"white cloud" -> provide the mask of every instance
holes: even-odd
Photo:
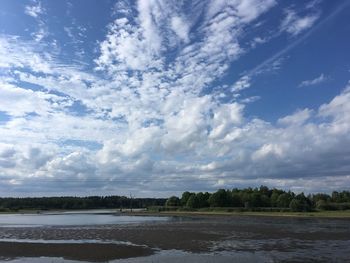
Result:
[[[42,6],[41,2],[39,1],[33,1],[33,3],[34,4],[25,6],[25,14],[26,14],[34,18],[37,23],[37,29],[36,31],[31,33],[31,35],[34,40],[34,41],[39,42],[41,41],[48,36],[49,36],[49,31],[47,26],[45,22],[42,18],[42,16],[46,15],[46,10]]]
[[[320,76],[310,80],[305,80],[301,82],[298,86],[301,87],[313,86],[324,82],[327,80],[327,77],[322,73]]]
[[[174,31],[181,40],[187,43],[189,40],[189,30],[190,30],[189,26],[183,19],[183,18],[177,16],[173,16],[171,20],[171,26]]]
[[[266,43],[269,39],[268,38],[256,37],[251,41],[251,44],[250,44],[252,48],[254,48],[259,45],[262,44]]]
[[[294,115],[289,115],[278,120],[278,123],[284,125],[301,125],[305,123],[312,115],[312,111],[308,109],[303,109],[305,110],[300,110],[293,114]]]
[[[30,90],[23,89],[10,84],[0,82],[0,110],[7,113],[12,116],[21,116],[25,115],[29,113],[34,113],[42,115],[47,115],[51,110],[55,108],[55,104],[60,104],[61,107],[69,106],[70,104],[68,99],[59,97],[60,96],[51,95],[41,92],[34,92]]]
[[[124,5],[116,20],[109,25],[105,39],[99,43],[100,56],[96,59],[98,74],[91,73],[74,64],[58,61],[52,52],[44,52],[40,44],[5,35],[0,38],[0,66],[8,77],[2,79],[0,87],[0,110],[9,115],[11,119],[0,125],[0,175],[7,183],[1,189],[10,184],[23,191],[29,186],[47,193],[58,191],[76,193],[87,191],[121,193],[133,188],[138,194],[153,195],[155,190],[165,194],[182,191],[185,186],[200,190],[211,190],[223,184],[228,187],[234,184],[242,186],[265,183],[275,186],[311,188],[312,177],[329,182],[329,188],[338,187],[329,179],[333,176],[343,182],[348,182],[350,137],[349,87],[328,103],[315,110],[303,109],[279,119],[276,124],[245,116],[245,105],[258,97],[241,98],[239,92],[251,85],[251,74],[243,75],[232,87],[236,100],[223,102],[215,92],[209,93],[205,91],[227,73],[231,64],[247,51],[242,46],[241,33],[276,3],[270,0],[212,1],[194,6],[196,13],[204,14],[203,18],[191,17],[193,10],[181,9],[175,3],[154,1],[139,1],[130,12],[128,5]],[[270,66],[275,69],[280,66],[280,61],[274,59]],[[171,52],[172,58],[166,57],[165,52]],[[195,24],[201,24],[195,28],[190,27]]]
[[[39,53],[34,51],[38,43],[32,42],[24,42],[24,44],[18,44],[19,40],[17,37],[11,36],[6,36],[0,35],[0,68],[9,69],[14,68],[18,68],[23,69],[28,67],[31,70],[36,73],[40,72],[47,74],[53,73],[52,67],[53,67],[55,63],[53,59],[53,55],[47,52],[43,52]]]
[[[37,42],[39,42],[44,39],[44,38],[48,36],[48,32],[46,28],[43,26],[41,27],[40,27],[38,31],[32,34],[33,39]]]
[[[283,156],[283,149],[280,145],[272,144],[264,144],[262,147],[257,150],[252,154],[252,158],[254,161],[267,158],[267,157],[271,158],[271,156],[275,156],[279,158],[282,158]]]
[[[235,82],[232,88],[233,93],[234,92],[238,92],[242,90],[250,87],[251,85],[251,77],[246,75],[242,77],[237,81]]]
[[[101,55],[97,61],[100,70],[107,67],[110,73],[121,71],[129,69],[134,70],[144,70],[147,68],[159,68],[162,64],[161,60],[157,59],[156,55],[159,51],[158,49],[148,48],[148,44],[151,40],[146,40],[143,35],[141,30],[134,27],[128,22],[126,18],[116,19],[116,21],[111,27],[111,34],[108,35],[106,40],[101,43]]]
[[[339,95],[334,98],[333,99],[329,104],[325,104],[321,106],[319,112],[320,116],[327,117],[332,117],[334,121],[332,128],[332,131],[338,131],[342,133],[346,132],[349,128],[350,107],[349,100],[350,102],[350,87],[349,82],[345,90]]]
[[[26,14],[35,18],[36,18],[40,15],[44,14],[45,10],[42,6],[40,2],[35,2],[35,4],[33,5],[29,5],[25,6],[25,14]]]
[[[286,9],[286,15],[280,26],[281,30],[289,33],[294,36],[295,36],[299,34],[309,28],[313,26],[313,24],[317,21],[320,16],[320,13],[313,13],[303,16],[298,15],[294,10],[293,10],[288,9],[287,11]]]

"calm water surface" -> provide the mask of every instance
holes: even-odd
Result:
[[[128,216],[122,215],[115,213],[107,213],[99,214],[92,212],[85,211],[87,212],[61,213],[51,214],[8,214],[0,215],[0,227],[26,227],[49,226],[75,226],[98,225],[128,224],[137,224],[149,222],[157,222],[166,221],[170,220],[170,217],[142,216]]]
[[[175,219],[171,217],[139,216],[125,216],[116,214],[73,213],[45,214],[30,215],[24,214],[0,215],[0,242],[73,243],[106,243],[132,245],[148,244],[148,246],[156,249],[156,253],[151,256],[108,261],[115,263],[165,262],[194,263],[213,262],[217,263],[228,262],[301,262],[350,262],[350,220],[306,218],[228,217],[217,218]],[[158,244],[167,244],[167,239],[172,240],[169,235],[181,232],[184,238],[175,242],[184,242],[186,238],[192,240],[196,238],[201,241],[200,235],[204,233],[214,233],[223,235],[223,238],[216,240],[207,240],[210,244],[209,248],[201,253],[167,248],[160,250]],[[49,262],[64,262],[68,263],[83,262],[58,258],[40,258],[16,258],[6,259],[6,262],[16,263]],[[149,241],[151,235],[156,235],[157,232],[164,233],[153,243]],[[186,233],[196,232],[199,236],[191,236]],[[118,233],[111,236],[110,232],[121,229]],[[126,233],[124,239],[120,236]]]

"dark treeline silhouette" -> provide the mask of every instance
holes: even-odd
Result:
[[[278,189],[270,189],[264,185],[259,188],[234,189],[230,190],[221,189],[213,193],[202,193],[184,192],[181,198],[174,196],[170,197],[166,202],[166,207],[169,209],[173,208],[190,209],[213,208],[234,208],[231,210],[273,211],[301,211],[324,210],[343,210],[350,209],[350,191],[334,192],[330,195],[322,193],[312,194],[305,196],[304,193],[296,194],[290,191],[285,191]]]
[[[350,191],[334,192],[330,195],[322,193],[306,195],[304,193],[296,194],[290,191],[286,191],[274,188],[270,189],[264,185],[259,188],[251,188],[239,189],[235,188],[231,190],[221,189],[213,193],[203,192],[196,193],[187,191],[182,194],[181,198],[174,196],[167,199],[161,198],[130,198],[123,196],[100,196],[78,197],[40,197],[12,198],[10,197],[0,198],[0,212],[12,211],[30,209],[46,210],[53,209],[63,209],[67,210],[72,209],[129,208],[145,208],[152,207],[158,210],[199,209],[210,209],[225,208],[225,210],[277,211],[301,211],[324,210],[343,210],[350,209]]]
[[[151,206],[164,206],[166,199],[160,198],[133,198],[133,199],[123,196],[90,196],[88,197],[50,197],[28,198],[30,197],[22,198],[12,198],[8,197],[4,198],[0,198],[0,211],[14,210],[29,209],[38,209],[42,210],[55,209],[88,209],[111,208],[145,208]]]

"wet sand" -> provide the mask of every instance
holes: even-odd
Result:
[[[247,252],[252,253],[260,252],[275,259],[273,262],[288,261],[291,257],[293,262],[339,262],[331,260],[336,256],[340,262],[350,257],[350,219],[317,219],[253,217],[201,216],[180,218],[167,222],[147,223],[136,225],[115,225],[76,227],[7,227],[0,228],[0,239],[16,239],[16,243],[6,242],[0,242],[0,258],[29,257],[45,256],[88,261],[104,261],[108,260],[149,255],[157,251],[178,250],[194,253],[217,253],[224,251],[231,253]],[[95,244],[45,244],[45,239],[48,243],[52,240],[92,240]],[[112,244],[113,241],[129,242],[135,245],[126,245]],[[33,240],[42,240],[41,243],[22,243],[28,239]],[[102,240],[106,244],[99,244]]]

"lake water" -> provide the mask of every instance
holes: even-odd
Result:
[[[83,212],[52,213],[42,214],[6,214],[0,215],[0,227],[27,227],[50,226],[70,226],[103,225],[135,224],[150,222],[163,222],[171,219],[168,217],[142,216],[129,216],[123,215],[116,213],[110,213],[107,211],[98,213],[94,211],[85,211]]]
[[[230,217],[168,217],[146,216],[126,216],[108,211],[81,211],[73,213],[37,214],[14,214],[0,215],[0,256],[0,260],[13,263],[21,263],[62,262],[69,263],[90,261],[83,258],[76,257],[76,247],[80,247],[80,252],[86,253],[86,248],[91,244],[126,246],[139,248],[152,249],[154,253],[138,257],[133,253],[129,259],[115,257],[100,262],[128,263],[153,262],[189,263],[264,262],[350,262],[350,219],[291,218],[273,217],[234,216]],[[35,248],[42,246],[59,246],[63,244],[69,247],[74,247],[73,256],[69,254],[64,255],[56,252],[49,255],[38,253],[34,255],[30,252],[21,254],[23,247],[36,243]],[[4,256],[10,246],[19,249],[11,256]],[[93,249],[93,253],[100,253]]]

